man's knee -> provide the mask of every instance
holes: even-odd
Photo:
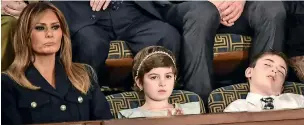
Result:
[[[190,10],[189,10],[192,16],[195,18],[199,19],[199,21],[201,21],[211,23],[216,23],[218,22],[219,24],[220,19],[220,15],[218,10],[211,2],[205,1],[201,1],[197,2],[190,2],[188,3],[192,5],[190,6],[192,6]]]
[[[207,30],[209,30],[208,26],[213,27],[215,26],[218,27],[220,23],[220,16],[219,12],[215,6],[210,2],[206,1],[198,1],[196,2],[188,2],[184,3],[187,4],[184,6],[189,6],[189,11],[185,14],[184,18],[185,24],[184,28],[197,28],[206,27]]]
[[[284,2],[278,1],[271,2],[269,1],[264,2],[260,1],[261,2],[260,5],[264,10],[264,18],[266,18],[266,21],[275,22],[281,22],[285,20],[286,18],[286,10],[283,3]]]
[[[94,26],[87,26],[78,30],[73,36],[73,42],[76,42],[76,44],[86,45],[87,44],[94,46],[95,44],[95,47],[104,46],[108,45],[109,47],[110,40],[107,32]]]
[[[103,55],[107,55],[109,50],[109,45],[110,41],[106,35],[105,36],[103,35],[104,33],[96,31],[93,28],[89,27],[84,27],[78,31],[73,35],[72,40],[73,49],[74,53],[79,53],[75,56],[77,56],[81,55],[86,57],[87,58],[97,58],[94,56],[98,55],[102,56]]]

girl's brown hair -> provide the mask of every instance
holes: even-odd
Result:
[[[55,13],[60,23],[61,28],[63,35],[60,49],[57,53],[60,57],[60,61],[62,64],[69,79],[75,88],[85,94],[87,93],[90,87],[91,82],[90,81],[90,77],[93,72],[90,72],[88,68],[83,64],[76,63],[72,63],[72,55],[70,35],[67,23],[62,12],[50,3],[44,2],[33,3],[28,5],[22,12],[18,20],[16,30],[14,35],[13,44],[14,49],[15,57],[13,62],[5,73],[18,83],[21,86],[34,90],[40,89],[40,87],[33,85],[25,76],[25,72],[28,67],[35,59],[34,51],[33,50],[31,40],[31,33],[40,16],[46,11],[49,10]]]
[[[134,58],[132,72],[133,77],[134,81],[139,80],[141,83],[142,85],[143,78],[145,73],[147,73],[154,68],[165,67],[171,67],[176,78],[177,74],[176,61],[174,54],[169,50],[161,46],[149,46],[151,47],[147,47],[138,52],[136,56]],[[138,88],[136,84],[134,84],[134,89],[138,91],[139,88]]]

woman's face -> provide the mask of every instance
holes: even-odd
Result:
[[[55,53],[59,51],[61,45],[62,35],[62,31],[59,20],[54,12],[50,10],[47,10],[41,14],[41,18],[38,20],[36,24],[33,24],[33,28],[34,27],[31,33],[31,37],[32,47],[33,50],[36,55],[48,55],[57,54]]]

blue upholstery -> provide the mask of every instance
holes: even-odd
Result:
[[[234,34],[217,34],[215,37],[214,49],[214,53],[230,52],[237,51],[241,51],[248,50],[248,49],[250,46],[252,40],[251,37],[247,36],[240,35]],[[108,59],[115,59],[128,58],[132,58],[133,56],[130,50],[125,41],[121,41],[117,40],[119,41],[111,41],[110,46],[109,54],[108,55]]]

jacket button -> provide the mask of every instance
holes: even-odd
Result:
[[[83,102],[83,99],[80,95],[78,98],[78,102],[81,103]]]
[[[61,111],[65,111],[66,110],[66,106],[65,105],[61,105],[60,107]]]
[[[96,18],[95,14],[94,16],[93,14],[91,17],[92,20],[95,20]]]
[[[31,102],[31,106],[32,108],[36,108],[37,107],[37,103],[35,102]]]

